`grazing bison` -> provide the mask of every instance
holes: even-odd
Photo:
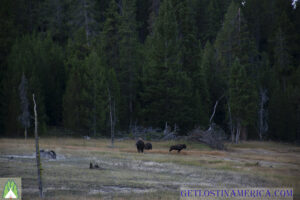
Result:
[[[137,150],[140,154],[141,151],[143,153],[145,146],[144,142],[140,137],[136,143]]]
[[[56,154],[53,150],[47,151],[46,151],[43,149],[41,149],[40,152],[40,156],[43,158],[52,159],[56,159]]]
[[[100,168],[98,164],[97,163],[94,165],[93,166],[92,162],[90,162],[90,167],[88,168],[93,169],[99,169]]]
[[[152,144],[150,143],[146,143],[145,146],[145,150],[152,150]]]
[[[177,150],[179,154],[179,152],[183,149],[186,149],[186,145],[184,144],[176,144],[178,145],[174,145],[170,147],[169,152],[171,152],[173,150]]]

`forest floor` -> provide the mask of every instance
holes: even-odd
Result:
[[[92,139],[88,140],[68,138],[40,138],[40,149],[54,150],[57,154],[57,160],[42,159],[43,184],[45,199],[152,199],[180,199],[179,186],[205,188],[221,188],[228,187],[232,188],[251,187],[294,187],[294,199],[300,199],[300,147],[288,144],[269,142],[246,142],[236,145],[227,144],[227,151],[215,151],[203,144],[180,141],[152,142],[153,149],[142,154],[137,154],[134,140],[116,141],[113,149],[110,145],[110,140],[104,139]],[[22,177],[22,193],[23,199],[38,199],[37,172],[36,168],[34,139],[0,139],[0,177]],[[188,148],[180,153],[175,152],[169,153],[167,148],[176,143],[186,143]],[[90,162],[97,163],[101,169],[89,169]]]

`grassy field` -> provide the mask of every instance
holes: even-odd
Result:
[[[294,187],[294,199],[300,199],[300,147],[291,145],[271,142],[245,142],[238,145],[227,144],[228,151],[219,151],[213,150],[203,144],[179,141],[152,142],[153,150],[140,154],[136,153],[135,140],[116,141],[114,149],[110,147],[110,141],[105,139],[93,139],[89,140],[66,138],[40,138],[40,149],[53,149],[57,154],[57,160],[42,159],[43,175],[43,183],[45,199],[155,199],[179,199],[179,186],[197,187]],[[37,174],[34,152],[34,139],[0,139],[0,177],[22,177],[23,199],[38,199]],[[168,153],[169,146],[176,143],[186,143],[188,148],[179,154],[175,152]],[[89,169],[89,162],[98,163],[101,169]]]

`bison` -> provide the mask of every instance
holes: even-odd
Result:
[[[40,151],[40,156],[43,158],[52,159],[56,159],[56,153],[52,150],[49,151],[42,149]]]
[[[178,145],[174,145],[170,147],[169,152],[171,152],[173,150],[177,150],[179,154],[179,152],[183,149],[186,149],[186,145],[184,144],[176,144]]]
[[[140,154],[140,152],[143,153],[145,146],[144,142],[140,137],[136,143],[137,150]]]
[[[145,146],[145,150],[152,150],[152,144],[150,143],[146,143]]]

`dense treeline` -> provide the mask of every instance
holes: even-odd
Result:
[[[208,128],[211,115],[217,101],[218,103],[213,121],[225,129],[228,134],[257,139],[270,139],[291,141],[300,140],[300,3],[287,0],[113,0],[0,0],[0,134],[8,136],[23,135],[24,129],[29,125],[29,136],[32,135],[30,124],[33,109],[30,96],[35,93],[37,101],[41,131],[46,132],[48,127],[55,126],[90,135],[109,135],[112,128],[129,132],[132,127],[138,125],[164,128],[166,122],[183,134],[197,126]]]

